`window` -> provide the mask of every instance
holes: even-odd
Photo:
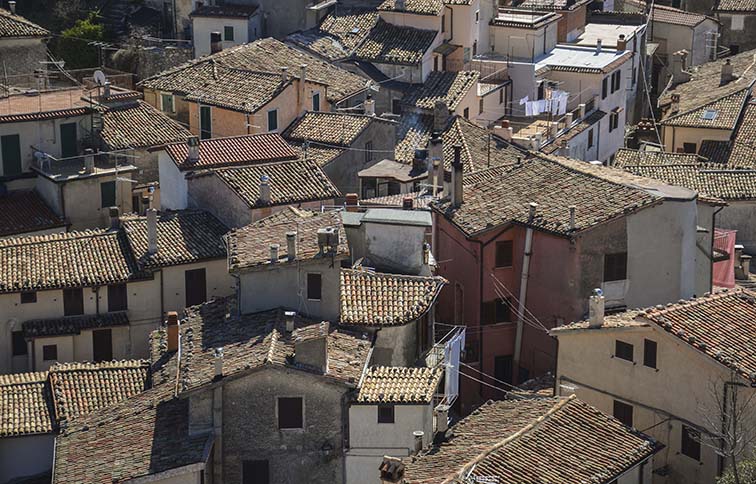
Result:
[[[499,104],[503,104],[504,102],[504,89],[500,89],[499,92]]]
[[[57,345],[43,345],[43,361],[50,361],[57,360]]]
[[[633,427],[633,406],[620,401],[614,400],[613,416],[625,425],[629,427]]]
[[[20,356],[27,355],[27,344],[25,339],[23,331],[12,331],[12,356]]]
[[[234,27],[232,26],[224,26],[224,40],[227,41],[234,41]]]
[[[399,99],[392,99],[392,113],[394,114],[401,115],[402,110],[401,107],[401,100]]]
[[[200,139],[208,139],[212,137],[212,112],[210,106],[200,106]]]
[[[119,311],[123,311],[127,309],[127,284],[117,284],[108,286],[108,312]]]
[[[611,78],[612,82],[612,87],[611,92],[613,93],[620,89],[621,83],[621,71],[617,71],[612,74]]]
[[[615,344],[615,356],[622,359],[633,362],[633,357],[634,349],[633,345],[616,339]]]
[[[269,484],[270,482],[269,464],[268,460],[246,460],[242,462],[242,484]]]
[[[312,98],[312,110],[318,112],[316,111],[320,111],[320,93],[318,92],[314,92]]]
[[[463,112],[463,115],[465,119],[469,119],[469,108],[465,108]]]
[[[168,113],[175,113],[174,104],[174,98],[172,94],[168,93],[161,93],[161,111]]]
[[[644,366],[652,368],[657,368],[657,344],[655,341],[644,339]]]
[[[279,429],[299,429],[303,428],[303,399],[300,397],[278,397],[278,425]]]
[[[189,270],[185,271],[185,301],[187,307],[204,303],[207,299],[206,282],[206,273],[204,268]]]
[[[592,129],[591,128],[588,132],[588,148],[592,148],[594,144],[594,130]]]
[[[64,315],[66,316],[79,315],[84,314],[83,301],[83,292],[82,288],[76,288],[72,289],[63,289]]]
[[[320,300],[321,298],[322,285],[321,274],[317,273],[307,273],[307,298],[310,300]]]
[[[445,33],[446,29],[445,27],[446,27],[445,19],[446,19],[445,15],[442,15],[441,30],[442,33]]]
[[[602,80],[602,99],[604,99],[607,97],[608,91],[608,77]]]
[[[492,324],[504,322],[512,322],[511,307],[509,302],[498,299],[487,302],[484,302],[481,309],[482,310],[481,319],[481,324]]]
[[[689,153],[694,154],[698,151],[696,151],[697,146],[696,143],[683,143],[683,152],[685,153]]]
[[[700,462],[701,443],[700,445],[700,433],[696,430],[687,426],[682,425],[681,453]]]
[[[635,67],[633,67],[632,72],[632,85],[635,86],[637,79],[637,68]]]
[[[394,405],[378,405],[377,410],[377,423],[395,423],[395,409]]]
[[[22,304],[36,303],[37,301],[37,293],[33,291],[29,291],[31,292],[22,292],[20,296],[21,305]]]
[[[113,359],[112,346],[112,330],[108,328],[108,329],[93,330],[92,334],[93,348],[93,358],[94,362],[109,361]]]
[[[502,356],[494,356],[494,377],[498,380],[508,383],[512,384],[513,370],[513,355],[506,355]]]
[[[438,63],[439,58],[438,56],[434,56],[434,71],[438,71],[439,70],[439,66]]]
[[[604,276],[603,278],[604,282],[608,282],[621,280],[625,280],[627,277],[627,253],[616,253],[614,254],[606,254],[604,257]]]
[[[497,268],[504,267],[512,267],[513,259],[513,241],[510,240],[506,241],[496,241],[496,252],[495,263]]]
[[[278,130],[278,118],[277,113],[278,115],[277,108],[272,110],[268,111],[267,115],[268,131],[271,132]]]
[[[15,134],[15,135],[0,136],[0,149],[2,152],[2,160],[3,176],[10,176],[22,174],[22,162],[20,146],[20,135]]]
[[[112,207],[116,205],[116,181],[115,180],[111,181],[100,183],[101,197],[101,208]]]
[[[611,132],[619,126],[619,111],[615,109],[610,114],[609,123],[610,123],[609,127],[609,131]]]
[[[479,101],[479,114],[482,114],[484,111],[484,100],[482,97]]]
[[[365,163],[368,163],[372,161],[373,157],[373,150],[372,152],[373,146],[372,141],[369,141],[365,143]]]
[[[480,19],[480,12],[481,11],[477,10],[475,12],[475,22],[478,23]]]

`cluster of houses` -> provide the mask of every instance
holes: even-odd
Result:
[[[76,73],[48,60],[47,41],[54,34],[20,15],[13,0],[0,10],[0,55],[5,71],[0,100],[0,483],[291,483],[396,484],[498,482],[708,484],[753,452],[751,395],[756,383],[756,278],[750,274],[750,258],[756,251],[756,49],[748,34],[753,8],[733,0],[664,6],[632,0],[526,2],[497,5],[489,0],[277,1],[148,2],[142,8],[157,10],[166,35],[192,41],[193,57],[143,79],[102,66]]]

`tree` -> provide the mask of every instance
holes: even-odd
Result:
[[[737,466],[737,468],[728,469],[721,477],[717,479],[717,484],[756,484],[756,460],[750,459],[741,461]]]
[[[99,48],[88,43],[103,40],[105,35],[105,30],[103,25],[97,23],[98,12],[93,11],[84,19],[77,20],[71,28],[64,30],[61,34],[58,50],[58,54],[62,59],[66,61],[66,68],[72,69],[99,66],[100,64],[99,53]]]

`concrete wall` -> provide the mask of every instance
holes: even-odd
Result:
[[[692,143],[696,145],[696,153],[700,150],[702,140],[729,141],[733,130],[725,129],[713,129],[688,127],[666,126],[662,125],[662,138],[664,145],[665,151],[676,152],[684,150],[684,143]]]
[[[164,305],[164,311],[180,311],[186,306],[185,271],[201,268],[205,268],[206,274],[206,287],[208,300],[215,298],[224,297],[234,294],[236,287],[235,282],[228,272],[227,261],[225,257],[188,264],[165,267],[161,270],[163,279]]]
[[[396,11],[381,11],[380,14],[381,19],[388,23],[399,26],[405,26],[423,30],[441,31],[441,15],[432,15],[416,14],[408,12]]]
[[[418,344],[417,337],[419,324],[427,324],[425,318],[399,326],[383,327],[378,330],[374,346],[371,365],[376,366],[413,366],[417,360],[418,354],[417,348]]]
[[[29,85],[29,83],[34,81],[32,74],[37,70],[43,67],[40,62],[48,60],[47,55],[47,49],[46,40],[39,38],[15,38],[9,37],[0,40],[0,64],[4,69],[3,74],[9,76],[21,76],[21,77],[9,79],[9,84],[14,85]]]
[[[220,32],[222,41],[222,48],[226,49],[234,46],[251,42],[261,37],[262,33],[262,21],[261,16],[258,12],[250,18],[230,18],[208,17],[193,17],[192,21],[193,41],[195,56],[197,58],[211,53],[211,45],[210,38],[212,32]],[[230,41],[225,40],[225,27],[232,27],[234,30],[234,38]]]
[[[241,273],[239,277],[240,289],[240,311],[245,314],[281,307],[292,309],[315,318],[331,321],[338,321],[340,310],[339,296],[340,292],[340,264],[338,259],[332,260],[329,256],[321,259],[304,263],[280,263],[273,267],[269,265],[259,270]],[[321,273],[322,288],[321,301],[307,300],[307,273]]]
[[[184,209],[188,207],[188,183],[185,177],[186,172],[181,172],[170,156],[164,151],[160,151],[158,157],[158,164],[161,196],[160,205],[163,210],[169,209],[174,210]]]
[[[423,446],[429,445],[433,435],[433,410],[431,404],[424,405],[394,405],[395,423],[377,423],[377,405],[352,405],[349,409],[349,449],[346,456],[346,481],[350,484],[380,484],[378,468],[384,456],[407,457],[414,448],[414,431],[421,429],[424,433]]]
[[[508,55],[517,60],[533,62],[540,57],[549,52],[553,49],[557,42],[557,33],[558,29],[557,22],[553,22],[543,27],[536,29],[528,29],[506,26],[500,26],[493,24],[488,26],[493,38],[494,51],[501,55]]]
[[[54,433],[46,434],[6,438],[0,439],[0,482],[5,483],[17,478],[36,475],[51,470],[53,461]]]
[[[455,45],[459,45],[468,50],[472,54],[473,46],[477,44],[478,53],[483,52],[489,48],[480,45],[480,23],[489,21],[484,19],[480,16],[481,12],[480,0],[473,0],[467,5],[450,5],[444,9],[445,20],[447,24],[445,40]],[[476,21],[475,16],[476,12],[479,12],[479,20]]]
[[[109,226],[110,221],[109,214],[109,207],[101,207],[101,184],[116,180],[116,174],[112,173],[99,176],[86,177],[59,184],[61,191],[62,203],[66,220],[71,224],[68,230],[81,230]],[[122,181],[116,181],[116,203],[121,213],[132,213],[132,186],[130,182]],[[126,179],[131,179],[133,173],[119,173],[117,178]]]
[[[47,371],[55,362],[93,361],[92,330],[85,330],[78,334],[50,337],[35,338],[33,342],[33,352],[34,364],[33,371]],[[129,326],[111,327],[113,360],[119,360],[138,357],[130,352],[131,345],[130,330]],[[57,345],[57,360],[43,360],[43,347],[47,345]],[[146,352],[138,356],[144,358],[148,357],[150,353]],[[156,324],[152,329],[158,328]],[[144,347],[148,346],[146,340]]]
[[[720,39],[720,45],[730,48],[737,46],[740,52],[742,52],[756,48],[756,36],[754,33],[756,30],[756,15],[750,14],[740,15],[743,27],[742,29],[733,29],[733,18],[739,15],[719,13],[717,16],[722,25],[722,35]]]
[[[239,194],[225,183],[219,176],[212,174],[196,176],[184,181],[188,188],[188,206],[192,208],[200,208],[211,213],[227,226],[231,228],[237,228],[253,223],[252,210],[245,201],[240,198]]]
[[[744,251],[749,254],[756,254],[756,228],[753,223],[754,217],[756,213],[756,201],[728,201],[728,205],[717,215],[716,226],[723,229],[732,229],[737,230],[737,234],[736,239],[738,244],[744,245]]]
[[[423,259],[423,245],[426,241],[426,232],[430,228],[422,225],[407,225],[367,222],[363,221],[358,228],[346,227],[347,238],[349,242],[351,259],[355,261],[361,258],[365,258],[364,265],[372,267],[379,271],[412,275],[419,275],[424,274],[427,267]]]

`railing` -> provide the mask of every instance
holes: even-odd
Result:
[[[731,231],[724,231],[719,229],[715,229],[714,233],[713,242],[713,248],[715,252],[720,254],[729,258],[729,247],[730,243]]]

